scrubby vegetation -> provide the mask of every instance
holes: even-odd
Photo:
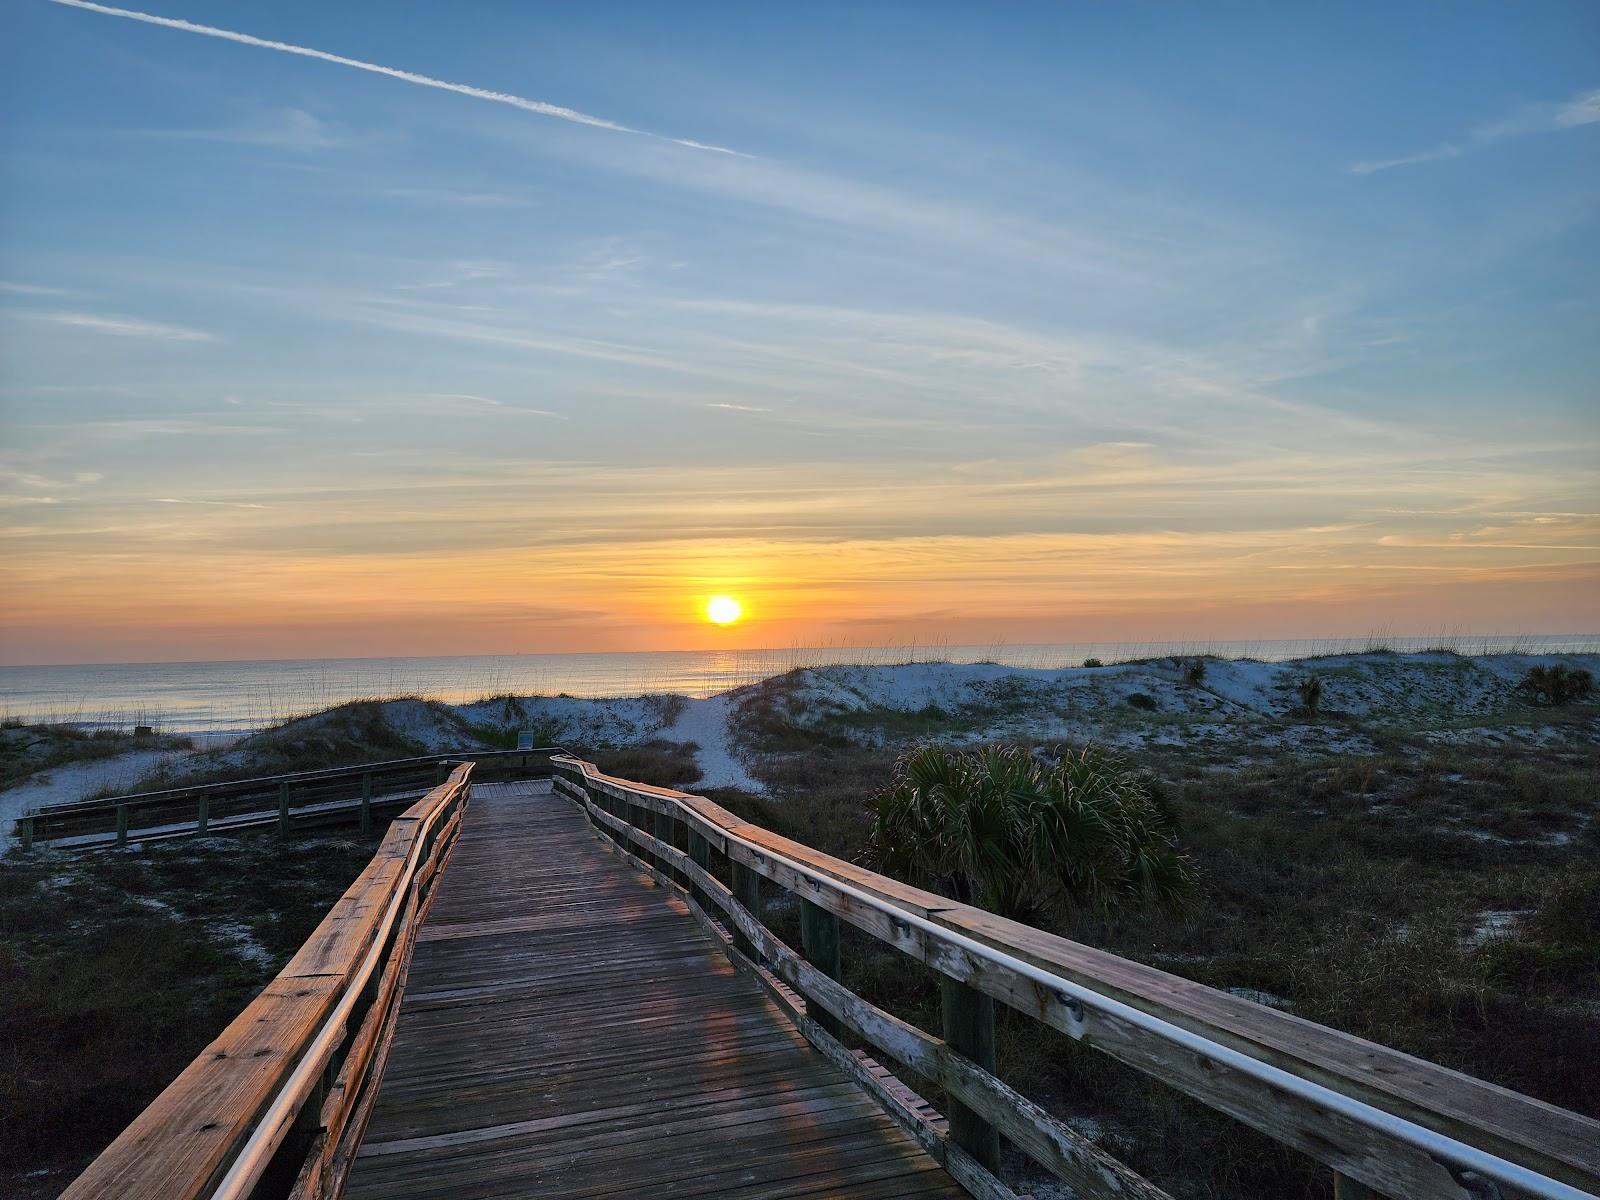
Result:
[[[1134,763],[1199,871],[1197,896],[1188,907],[1113,910],[1061,901],[1034,913],[1033,922],[1055,932],[1446,1065],[1577,1111],[1600,1116],[1600,827],[1600,746],[1591,735],[1594,714],[1579,706],[1559,715],[1544,742],[1443,742],[1433,730],[1379,736],[1371,753],[1303,754],[1279,748],[1246,761],[1195,742],[1141,752]],[[1182,1199],[1331,1194],[1330,1173],[1230,1120],[1019,1014],[1002,1011],[998,1042],[1001,1074]],[[749,742],[758,773],[774,798],[746,815],[845,859],[876,859],[872,796],[895,778],[896,750],[840,743],[824,728],[809,742],[803,718],[777,694],[765,699]],[[846,933],[844,979],[853,990],[933,1032],[941,1027],[935,977],[869,938]],[[773,921],[793,923],[794,913],[780,908]]]
[[[64,724],[30,725],[12,721],[0,726],[0,788],[10,787],[28,776],[76,763],[111,758],[132,751],[185,749],[191,744],[188,738],[159,734],[134,734],[118,729],[88,730]]]
[[[1537,665],[1530,668],[1518,685],[1518,692],[1532,703],[1553,706],[1564,706],[1588,698],[1593,692],[1592,674],[1587,670],[1559,664]]]
[[[700,779],[701,773],[696,759],[697,745],[691,742],[681,743],[653,739],[633,746],[587,752],[599,770],[619,777],[660,787],[690,787]]]
[[[377,843],[330,837],[281,839],[265,834],[149,845],[140,852],[5,860],[0,869],[0,1194],[21,1199],[56,1195],[246,1004],[292,955],[370,858]]]
[[[1092,748],[1047,758],[1014,746],[962,753],[930,745],[909,752],[896,763],[891,781],[870,800],[872,826],[862,857],[878,870],[1020,921],[1048,912],[1058,898],[1110,907],[1128,899],[1150,898],[1174,903],[1191,893],[1194,877],[1189,861],[1177,850],[1169,819],[1152,800],[1146,783],[1113,756]]]

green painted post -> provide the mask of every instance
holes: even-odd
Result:
[[[688,831],[688,852],[692,861],[703,870],[710,872],[711,848],[709,842],[697,832]],[[690,888],[691,894],[702,909],[709,913],[711,909],[704,891],[699,884],[691,881]]]
[[[1380,1194],[1363,1184],[1336,1171],[1334,1175],[1334,1200],[1383,1200]]]
[[[653,814],[641,805],[636,805],[630,802],[626,804],[628,824],[643,832],[654,833]],[[623,848],[649,865],[656,865],[656,855],[629,840]]]
[[[445,784],[448,780],[453,769],[451,764],[446,762],[437,763],[436,786]]]
[[[201,793],[197,802],[197,834],[203,835],[207,832],[209,821],[209,796]]]
[[[34,818],[30,816],[23,816],[19,822],[19,832],[21,844],[21,849],[25,852],[31,849],[34,836]]]
[[[290,796],[289,782],[286,780],[280,783],[278,802],[278,832],[280,836],[287,836],[290,829],[290,818],[289,814]]]
[[[652,809],[652,832],[656,839],[666,845],[672,845],[673,837],[670,818],[664,813]],[[670,879],[677,879],[677,873],[672,867],[670,860],[663,856],[658,864],[658,869]]]
[[[963,983],[946,977],[940,977],[944,1040],[955,1050],[992,1075],[996,1072],[994,1000]],[[989,1123],[962,1103],[952,1099],[947,1107],[951,1140],[992,1172],[998,1170],[1000,1153],[998,1132]]]
[[[671,844],[681,853],[687,856],[690,852],[689,838],[690,834],[687,821],[671,812],[662,814]],[[689,890],[689,879],[687,873],[674,870],[673,875],[681,885]],[[698,896],[698,889],[690,889],[693,896]]]
[[[731,861],[731,889],[736,899],[759,923],[762,905],[759,874],[737,861]],[[756,958],[756,949],[743,932],[735,929],[733,933],[736,948],[749,957]]]
[[[368,771],[362,774],[361,785],[360,830],[363,837],[371,834],[372,773]]]
[[[806,899],[801,899],[801,921],[802,947],[805,958],[830,978],[838,980],[840,969],[839,936],[839,922],[836,915]],[[837,1038],[842,1035],[842,1027],[835,1017],[817,1004],[808,1004],[808,1013],[824,1031]]]
[[[129,818],[128,813],[128,805],[119,803],[116,807],[116,843],[119,847],[126,845],[127,839]]]

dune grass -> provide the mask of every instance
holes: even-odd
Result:
[[[70,725],[34,725],[12,722],[0,728],[0,788],[10,787],[32,775],[77,763],[102,760],[134,751],[186,749],[192,744],[188,738],[159,734],[137,736],[119,729],[88,730]]]
[[[138,852],[106,852],[73,858],[46,855],[0,861],[0,1117],[0,1194],[20,1200],[55,1195],[237,1014],[297,949],[374,853],[377,839],[321,836],[281,840],[267,833],[153,844]]]

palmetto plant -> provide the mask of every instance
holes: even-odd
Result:
[[[926,745],[897,761],[891,783],[874,797],[867,855],[876,869],[1014,919],[1034,918],[1056,898],[1107,904],[1140,897],[1177,902],[1193,890],[1195,871],[1177,847],[1171,822],[1154,801],[1146,784],[1116,757],[1095,747],[1068,754],[1051,766],[1021,748],[1006,747],[964,752]]]

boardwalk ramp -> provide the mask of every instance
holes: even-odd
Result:
[[[991,1200],[1046,1193],[1121,1200],[1170,1200],[1168,1194],[1004,1080],[996,1048],[996,1009],[1039,1023],[1246,1125],[1324,1170],[1336,1200],[1591,1200],[1600,1195],[1600,1122],[1407,1055],[886,878],[740,819],[706,798],[616,778],[560,753],[529,767],[540,779],[477,785],[467,760],[391,822],[374,859],[283,971],[67,1190],[67,1200],[271,1200],[652,1197],[715,1198],[971,1196]],[[863,950],[937,981],[941,1031],[934,1034],[850,991],[845,966]]]
[[[630,1195],[746,1198],[842,1195],[879,1198],[962,1195],[961,1190],[858,1084],[816,1052],[753,977],[735,970],[713,935],[655,881],[597,838],[586,816],[544,782],[479,786],[474,794],[457,849],[417,943],[384,1080],[345,1194],[354,1200],[507,1196],[566,1198]]]

